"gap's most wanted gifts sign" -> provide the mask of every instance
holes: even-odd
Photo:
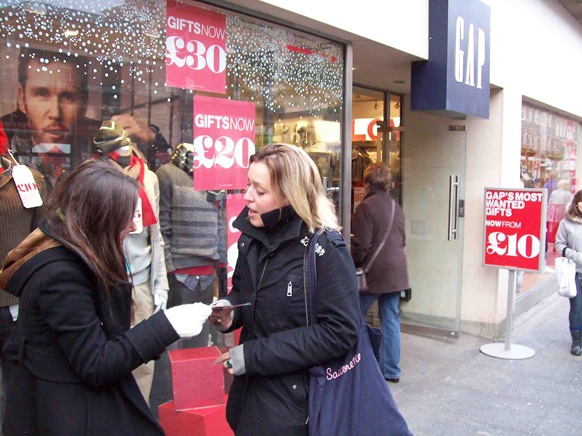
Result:
[[[484,265],[513,269],[532,271],[539,271],[543,268],[545,248],[546,189],[507,189],[485,188],[484,246],[483,261]]]
[[[226,82],[226,15],[193,6],[181,4],[173,0],[167,0],[166,27],[166,86],[205,91],[224,94]]]
[[[255,104],[253,103],[195,95],[193,101],[194,111],[193,137],[194,153],[194,189],[199,190],[220,190],[241,189],[247,186],[247,174],[250,156],[255,153]]]

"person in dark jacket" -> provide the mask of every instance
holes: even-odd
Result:
[[[209,320],[226,333],[242,326],[240,344],[217,359],[234,374],[227,405],[227,420],[237,436],[252,435],[308,435],[309,369],[343,355],[356,343],[360,318],[355,271],[347,245],[338,232],[337,220],[332,204],[325,195],[317,167],[306,153],[295,146],[284,144],[272,144],[264,147],[251,157],[248,175],[248,184],[244,197],[247,205],[232,224],[243,233],[238,242],[239,253],[234,273],[232,290],[224,300],[219,300],[215,305],[226,305],[226,309],[215,310]],[[319,237],[316,249],[317,290],[314,306],[308,309],[304,289],[304,258],[310,238],[318,229],[327,229]],[[318,323],[307,326],[310,311],[314,311]],[[248,302],[250,306],[231,309],[227,306]]]
[[[408,289],[409,285],[405,252],[405,222],[403,212],[399,204],[390,197],[389,190],[391,179],[389,166],[384,163],[373,163],[364,170],[364,183],[366,190],[366,195],[362,203],[358,205],[353,223],[353,236],[351,242],[351,252],[356,267],[365,267],[383,240],[389,227],[393,208],[395,208],[391,227],[385,243],[366,275],[369,291],[359,294],[364,315],[376,300],[378,300],[383,336],[383,351],[380,361],[380,366],[386,380],[396,383],[400,380],[401,370],[399,366],[400,356],[400,328],[399,307],[400,291]]]
[[[211,312],[210,307],[200,303],[182,306],[159,312],[130,329],[132,314],[132,294],[123,254],[123,240],[135,227],[133,217],[139,194],[137,182],[106,162],[90,161],[81,165],[56,187],[49,201],[46,220],[7,256],[0,277],[0,287],[20,298],[16,330],[6,343],[5,352],[8,363],[6,415],[3,430],[4,436],[23,435],[159,435],[165,433],[151,413],[132,375],[132,370],[162,353],[168,345],[182,337],[189,337],[197,335]]]

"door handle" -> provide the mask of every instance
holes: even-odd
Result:
[[[450,175],[449,180],[449,209],[448,232],[448,239],[449,241],[458,239],[458,219],[459,197],[459,185],[460,175]]]

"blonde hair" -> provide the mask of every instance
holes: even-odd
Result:
[[[336,230],[340,228],[333,203],[326,196],[318,169],[308,154],[301,149],[292,145],[280,143],[265,145],[255,154],[251,156],[250,163],[263,162],[269,170],[272,185],[277,196],[281,199],[286,199],[299,217],[305,222],[312,233],[317,229],[327,228]]]
[[[571,186],[570,183],[570,181],[566,179],[563,179],[558,181],[558,189],[569,190]]]

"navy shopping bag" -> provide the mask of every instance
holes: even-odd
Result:
[[[399,412],[380,369],[370,341],[368,330],[363,317],[360,315],[360,326],[357,344],[342,357],[311,369],[309,396],[309,436],[350,436],[389,435],[397,436],[412,435],[403,417]],[[308,287],[312,308],[316,284],[314,248],[317,232],[311,240],[307,260]],[[311,323],[314,317],[311,312]]]

